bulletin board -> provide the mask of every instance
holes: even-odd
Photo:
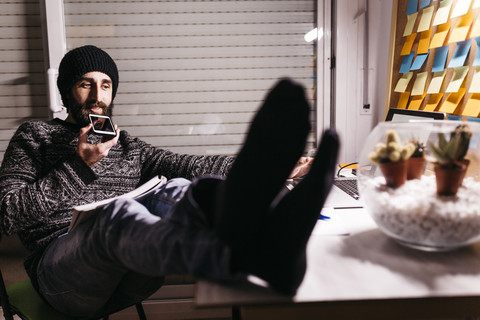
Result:
[[[480,120],[480,49],[480,0],[397,0],[393,2],[392,27],[390,42],[389,72],[386,99],[385,113],[391,108],[395,108],[445,112],[450,119]]]

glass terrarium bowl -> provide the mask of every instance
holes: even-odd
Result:
[[[369,135],[365,142],[359,158],[358,181],[359,192],[366,209],[378,226],[381,231],[398,242],[406,246],[427,251],[448,251],[480,241],[480,123],[445,120],[443,121],[396,122],[387,122],[379,123]],[[419,141],[425,145],[425,156],[427,160],[421,167],[420,176],[406,181],[400,186],[387,186],[387,179],[380,168],[380,163],[371,157],[371,152],[375,150],[378,143],[385,142],[387,132],[393,129],[397,134],[402,144],[414,140]],[[455,128],[462,124],[466,124],[472,133],[465,158],[470,160],[462,182],[456,194],[440,195],[437,190],[437,177],[430,144],[438,145],[439,135],[443,133],[448,141]],[[447,184],[452,184],[452,180],[447,179]]]

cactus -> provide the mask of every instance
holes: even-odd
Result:
[[[467,124],[461,124],[452,132],[448,141],[443,133],[438,133],[438,145],[434,145],[433,143],[429,143],[429,147],[431,151],[432,155],[435,159],[434,164],[443,167],[454,167],[458,166],[458,163],[463,160],[468,150],[470,141],[472,134]]]
[[[411,156],[415,150],[415,146],[410,142],[403,145],[401,143],[397,133],[393,130],[388,130],[385,135],[386,137],[386,143],[379,143],[375,146],[375,150],[369,154],[369,160],[374,163],[396,162],[407,159]]]
[[[409,141],[414,145],[415,148],[413,154],[412,152],[411,158],[423,158],[425,155],[425,144],[417,140],[413,140]]]

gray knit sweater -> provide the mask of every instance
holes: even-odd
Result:
[[[119,141],[110,151],[108,155],[91,168],[77,155],[76,149],[80,127],[57,119],[50,121],[29,121],[21,125],[12,138],[5,154],[0,170],[0,235],[17,233],[25,246],[31,250],[42,249],[67,229],[71,218],[73,206],[88,203],[115,196],[128,192],[157,175],[162,175],[168,178],[181,177],[189,179],[204,174],[225,175],[231,166],[234,158],[225,156],[201,156],[176,154],[166,150],[156,148],[137,138],[133,138],[126,131],[121,131]],[[98,143],[100,138],[90,134],[89,141]]]

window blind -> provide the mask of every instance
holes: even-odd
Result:
[[[65,0],[65,19],[68,50],[86,44],[93,44],[105,50],[116,60],[120,75],[120,84],[115,102],[114,121],[121,128],[156,146],[182,153],[203,154],[235,154],[243,140],[252,116],[278,78],[288,76],[306,86],[313,107],[315,62],[314,55],[315,51],[314,44],[305,42],[304,35],[314,27],[316,14],[315,1],[123,1],[119,0],[83,1]],[[310,146],[314,144],[315,108],[312,107],[312,133],[309,139]]]
[[[39,1],[0,1],[0,123],[0,161],[2,160],[9,141],[14,132],[21,123],[31,118],[40,119],[47,119],[48,115],[46,81],[44,67],[44,58],[42,44],[41,20],[39,10]]]

